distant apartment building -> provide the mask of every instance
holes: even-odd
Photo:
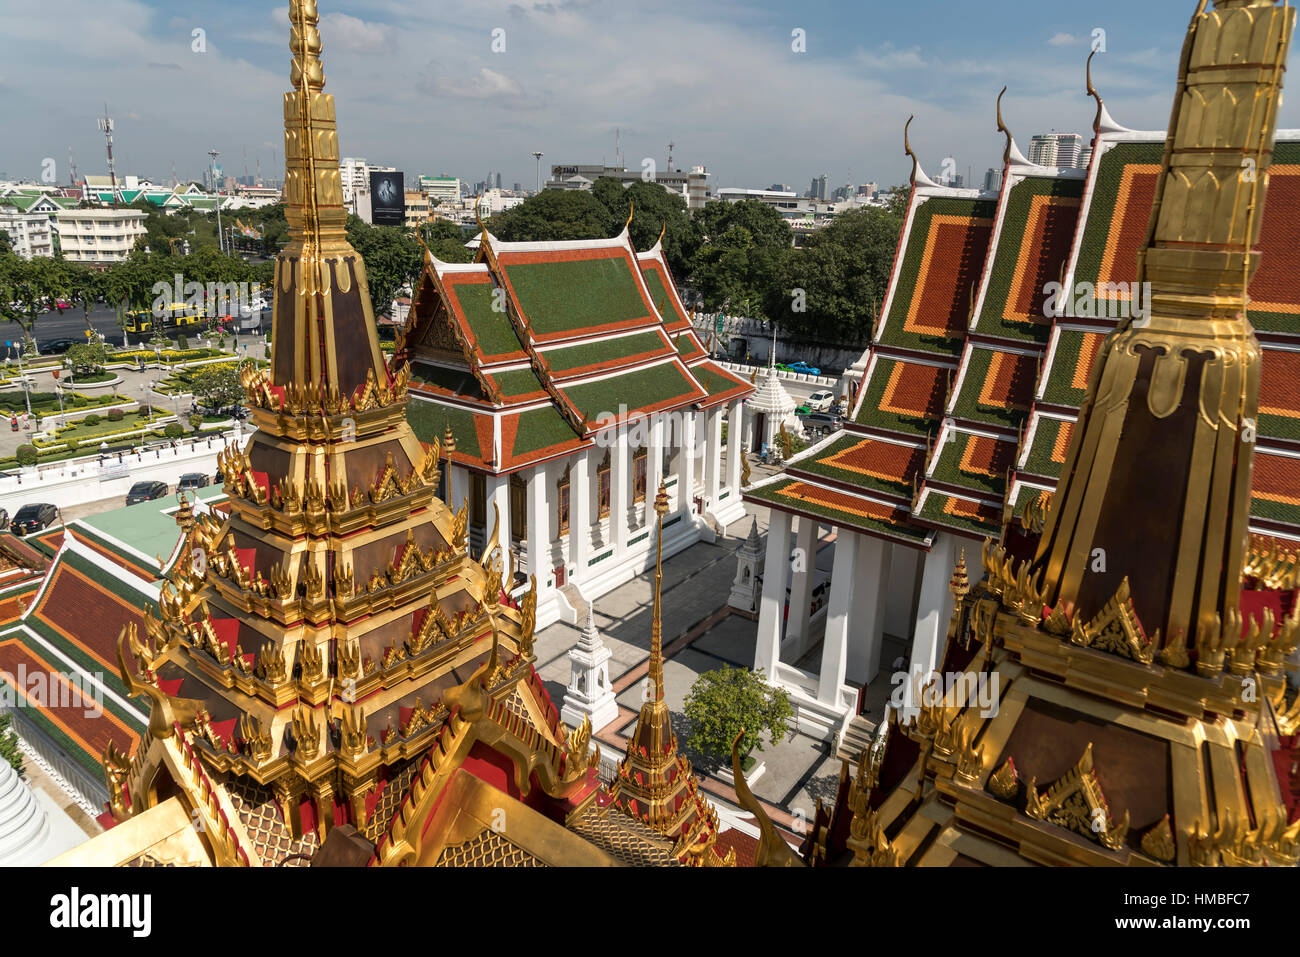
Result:
[[[144,221],[147,215],[142,211],[130,209],[72,209],[58,211],[55,216],[55,226],[63,255],[67,260],[95,265],[106,265],[126,259],[134,248],[138,239],[145,235]]]
[[[431,207],[428,195],[421,190],[405,190],[405,225],[412,228],[430,220]]]
[[[551,177],[543,186],[547,189],[581,189],[590,190],[595,181],[603,177],[610,177],[620,180],[625,187],[646,177],[641,171],[601,165],[554,165],[551,169]],[[694,166],[690,171],[674,170],[653,170],[653,181],[667,189],[682,196],[690,210],[703,208],[709,197],[708,178],[709,174],[704,166]]]
[[[365,158],[345,157],[340,161],[340,172],[344,206],[350,212],[369,222],[371,218],[370,172],[396,172],[396,167],[371,165]]]
[[[1074,133],[1035,134],[1030,141],[1028,157],[1031,163],[1041,166],[1067,168],[1078,166],[1083,140],[1080,134]]]
[[[1002,181],[1002,170],[997,168],[987,168],[983,182],[983,190],[986,192],[1000,192]]]
[[[1093,146],[1091,144],[1081,146],[1078,157],[1077,166],[1081,168],[1089,168],[1093,152]]]
[[[824,173],[812,179],[809,194],[809,198],[819,201],[825,202],[827,198],[828,175]]]
[[[419,187],[426,195],[433,206],[445,202],[455,202],[459,200],[461,193],[461,183],[459,178],[446,175],[432,176],[421,175],[419,179]]]
[[[11,248],[15,254],[24,259],[31,259],[35,257],[50,257],[55,254],[50,215],[37,212],[26,212],[13,205],[0,205],[0,229],[8,235]]]

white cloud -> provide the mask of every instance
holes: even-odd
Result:
[[[1063,32],[1058,32],[1048,39],[1047,43],[1051,46],[1058,47],[1077,45],[1083,41],[1079,38],[1072,34]]]
[[[505,74],[483,67],[474,74],[461,77],[440,76],[434,81],[433,86],[437,93],[455,98],[477,100],[493,99],[500,97],[510,97],[517,98],[523,96],[523,90],[517,82]]]
[[[382,50],[389,42],[391,28],[385,24],[365,21],[347,14],[334,12],[327,14],[321,19],[320,28],[323,37],[329,35],[331,44],[341,49],[366,52]],[[287,24],[287,13],[281,22]]]

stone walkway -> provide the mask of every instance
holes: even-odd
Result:
[[[728,527],[728,536],[714,544],[698,543],[664,562],[663,613],[665,695],[681,747],[699,772],[703,788],[721,802],[737,807],[733,786],[717,774],[716,763],[685,746],[690,726],[683,712],[685,696],[699,674],[724,667],[753,667],[757,623],[746,616],[731,613],[725,603],[735,571],[735,555],[756,515],[762,532],[767,527],[766,509],[756,511]],[[594,601],[595,621],[611,654],[610,673],[620,709],[618,719],[595,733],[602,746],[621,755],[635,723],[647,674],[652,611],[653,569]],[[812,821],[818,799],[834,799],[840,767],[824,742],[797,734],[776,744],[765,740],[763,751],[754,753],[767,767],[752,789],[776,825],[794,843],[803,839],[804,823]],[[538,671],[557,706],[562,703],[569,676],[568,650],[577,642],[579,630],[561,621],[539,632],[535,645]]]

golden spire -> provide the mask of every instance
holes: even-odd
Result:
[[[1001,106],[1003,98],[1008,88],[1005,84],[998,96],[996,105],[997,125],[997,130],[1003,133],[1006,141],[1004,149],[1004,166],[1010,163],[1013,141],[1013,137],[1003,118]]]
[[[1103,101],[1092,80],[1091,68],[1092,60],[1097,54],[1098,50],[1094,49],[1087,59],[1085,72],[1086,76],[1086,93],[1095,99],[1097,106],[1097,110],[1093,125],[1094,133],[1100,133],[1105,108]]]
[[[1295,12],[1270,0],[1218,0],[1208,12],[1203,3],[1189,26],[1146,246],[1138,255],[1138,279],[1149,287],[1147,313],[1127,320],[1103,342],[1036,556],[1049,606],[1064,601],[1077,620],[1087,621],[1100,612],[1127,576],[1137,617],[1148,635],[1161,628],[1169,640],[1187,644],[1236,612],[1247,536],[1251,470],[1259,404],[1260,348],[1245,312],[1249,279],[1258,263],[1259,212],[1264,203],[1284,66]]]
[[[662,701],[664,697],[663,676],[661,599],[663,519],[668,510],[668,499],[665,485],[662,481],[654,502],[654,507],[657,517],[656,565],[653,601],[649,678],[653,686],[653,700]]]
[[[318,386],[350,397],[372,374],[381,383],[388,379],[378,342],[363,261],[347,240],[333,96],[325,94],[317,0],[291,0],[289,7],[292,92],[284,94],[285,158],[285,193],[288,242],[277,258],[273,303],[272,379],[275,385]]]

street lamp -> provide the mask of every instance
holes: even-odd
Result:
[[[531,154],[535,157],[536,165],[535,192],[540,192],[540,160],[544,154],[540,151],[535,151]]]

